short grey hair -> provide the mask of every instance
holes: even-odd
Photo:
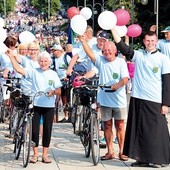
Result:
[[[50,55],[47,51],[42,51],[44,52],[40,52],[38,56],[38,62],[39,62],[41,58],[46,58],[50,61],[50,65],[52,63],[52,59]]]

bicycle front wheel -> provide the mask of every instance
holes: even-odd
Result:
[[[22,143],[22,128],[20,128],[17,133],[17,134],[14,138],[14,147],[15,159],[18,160],[20,155]]]
[[[91,144],[91,140],[90,133],[91,129],[90,131],[91,126],[90,119],[88,119],[86,123],[86,127],[84,133],[84,141],[85,155],[87,158],[90,156]]]
[[[29,160],[31,146],[32,134],[32,118],[30,117],[28,117],[26,122],[24,130],[23,143],[23,166],[26,167],[27,167]]]
[[[97,165],[99,162],[100,149],[99,146],[99,123],[97,117],[97,113],[92,113],[91,118],[91,144],[92,154],[92,158],[94,165]]]

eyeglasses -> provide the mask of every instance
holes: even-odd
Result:
[[[28,49],[19,49],[21,51],[26,50]]]
[[[38,49],[28,49],[31,51],[38,51]]]

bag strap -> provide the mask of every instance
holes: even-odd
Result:
[[[64,62],[68,68],[69,65],[67,59],[67,54],[65,52],[64,57]]]
[[[56,71],[55,58],[55,56],[53,56],[52,59],[53,66],[52,70]]]

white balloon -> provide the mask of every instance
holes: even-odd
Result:
[[[0,28],[0,42],[4,42],[7,36],[7,30],[3,28]]]
[[[110,30],[115,27],[115,26],[117,22],[117,18],[115,14],[113,12],[109,11],[105,11],[101,13],[98,18],[98,23],[101,28],[105,30]]]
[[[0,55],[1,55],[6,52],[8,48],[7,47],[3,42],[0,42]]]
[[[26,43],[27,44],[31,43],[36,39],[34,35],[34,34],[29,31],[24,31],[20,33],[19,36],[19,41],[22,43]]]
[[[90,8],[86,7],[85,7],[81,9],[80,14],[81,15],[87,20],[91,18],[92,14],[92,12]]]
[[[141,2],[143,5],[147,5],[148,4],[148,0],[141,0]]]
[[[83,35],[86,30],[87,26],[87,22],[85,18],[83,16],[79,15],[76,15],[72,17],[71,20],[70,25],[73,31],[79,35]]]
[[[124,26],[117,26],[116,24],[115,29],[120,37],[124,37],[127,33],[127,28],[124,24]]]
[[[0,18],[0,28],[4,27],[5,25],[4,19],[2,18]]]

